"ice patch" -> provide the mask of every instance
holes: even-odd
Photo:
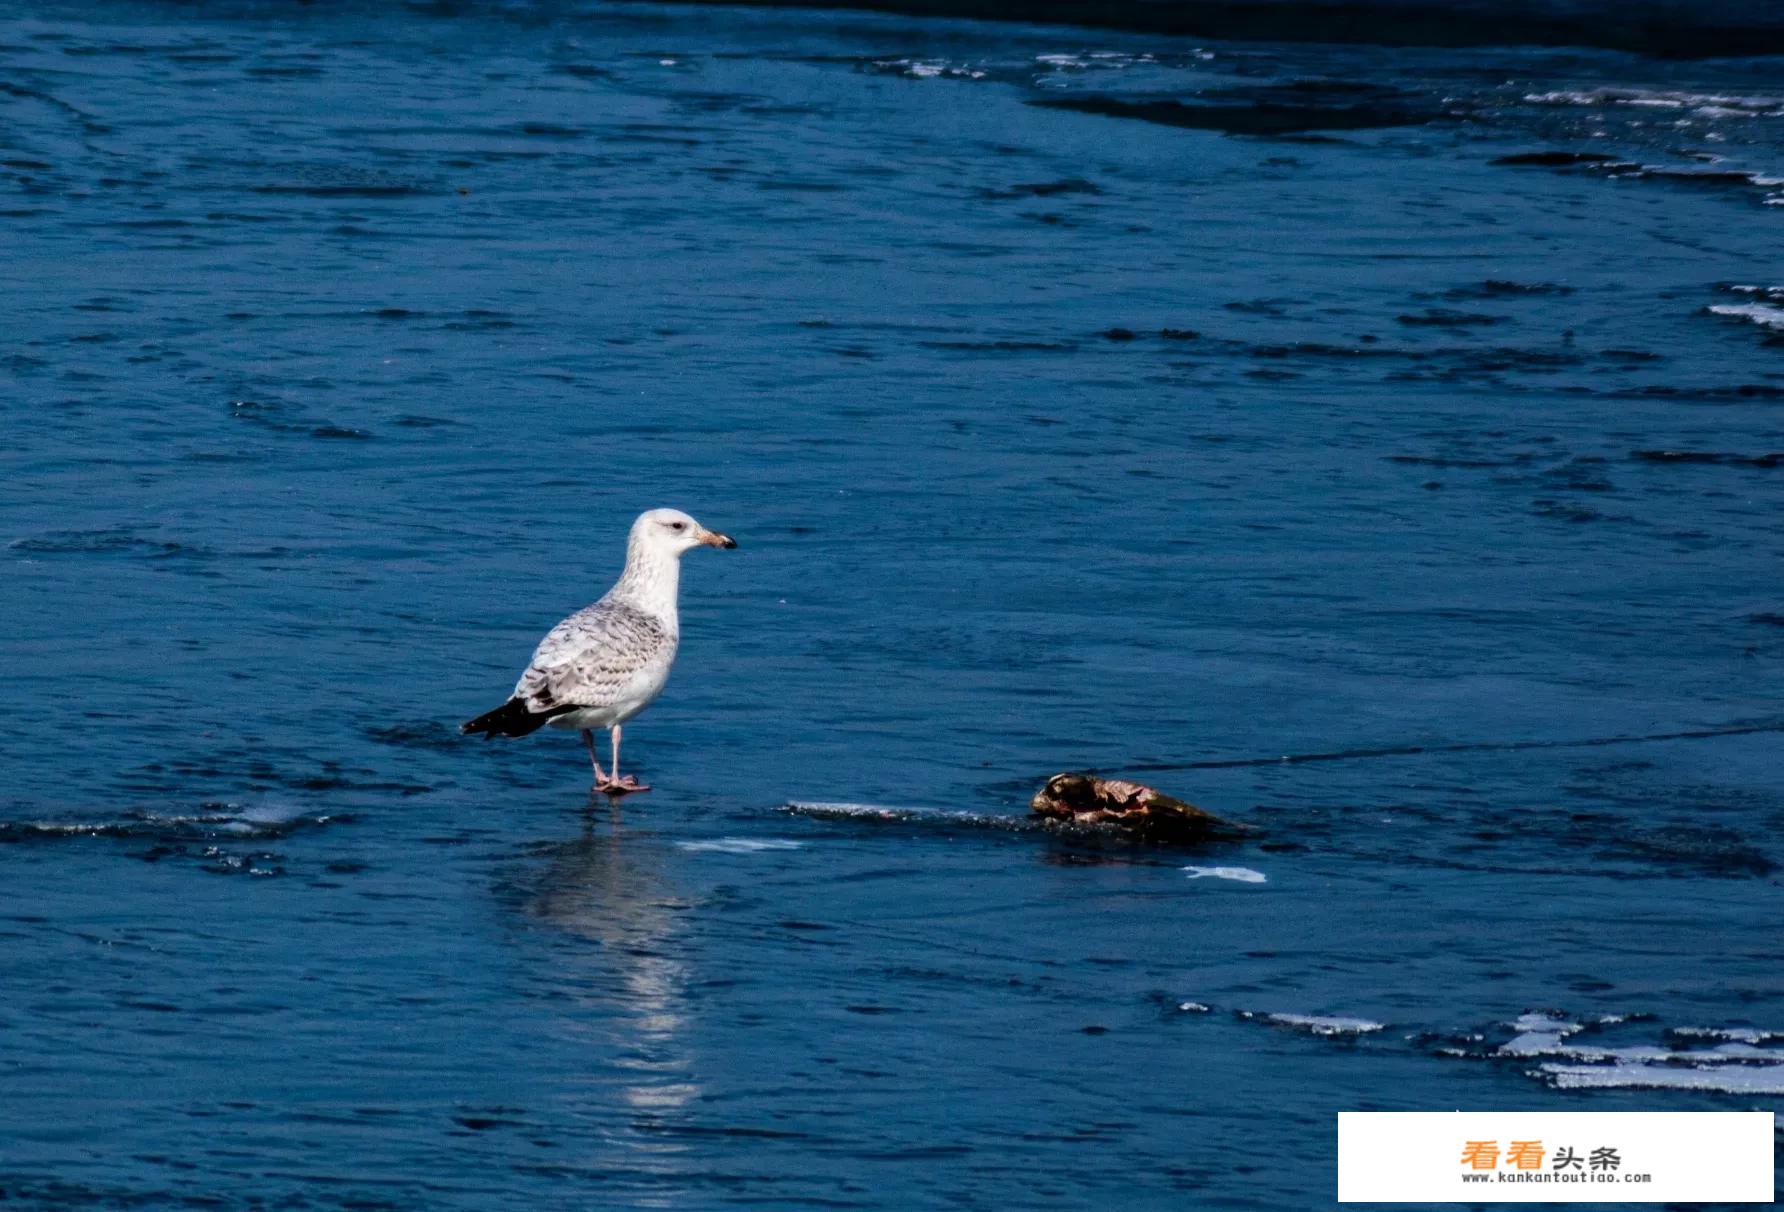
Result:
[[[1664,1089],[1709,1091],[1742,1095],[1784,1095],[1784,1064],[1750,1065],[1728,1065],[1705,1068],[1620,1061],[1612,1064],[1577,1066],[1546,1064],[1539,1067],[1538,1074],[1560,1089]]]
[[[901,75],[913,79],[947,78],[962,79],[983,79],[986,74],[985,70],[966,66],[958,66],[939,61],[907,59],[875,60],[871,65],[873,70],[887,74]]]
[[[804,847],[804,842],[787,839],[752,839],[727,837],[721,838],[676,842],[677,847],[685,851],[733,854],[750,854],[762,852],[795,850]]]
[[[1741,284],[1718,284],[1717,289],[1727,293],[1747,296],[1761,303],[1784,307],[1784,287]]]
[[[1752,117],[1784,115],[1784,98],[1765,96],[1746,96],[1608,87],[1588,90],[1566,90],[1526,94],[1523,100],[1532,104],[1563,106],[1623,106],[1635,108],[1673,110],[1690,109],[1706,116],[1733,116]]]
[[[1321,1036],[1358,1036],[1383,1030],[1387,1024],[1371,1020],[1354,1017],[1244,1011],[1239,1011],[1239,1017]]]
[[[1703,1091],[1745,1096],[1784,1094],[1784,1048],[1762,1046],[1784,1041],[1784,1032],[1743,1026],[1719,1027],[1684,1026],[1664,1030],[1672,1044],[1587,1042],[1574,1039],[1584,1033],[1594,1040],[1600,1031],[1614,1037],[1649,1019],[1643,1014],[1605,1014],[1577,1020],[1553,1011],[1532,1011],[1505,1025],[1515,1032],[1504,1044],[1492,1045],[1496,1031],[1471,1031],[1436,1038],[1422,1031],[1406,1036],[1412,1040],[1448,1039],[1446,1044],[1433,1048],[1434,1055],[1475,1060],[1511,1062],[1527,1076],[1563,1090],[1624,1089]],[[1234,1012],[1241,1019],[1326,1037],[1352,1037],[1384,1030],[1385,1024],[1361,1018],[1241,1010]],[[1693,1048],[1681,1046],[1684,1041],[1715,1041],[1714,1046]],[[1202,1003],[1182,1002],[1178,1010],[1206,1010]]]
[[[1784,1033],[1741,1027],[1678,1027],[1665,1032],[1674,1039],[1719,1041],[1714,1047],[1695,1049],[1650,1044],[1616,1045],[1572,1042],[1572,1038],[1589,1026],[1546,1012],[1524,1014],[1510,1025],[1518,1032],[1511,1040],[1483,1054],[1489,1058],[1549,1058],[1528,1073],[1561,1089],[1668,1089],[1712,1091],[1739,1094],[1784,1093],[1784,1052],[1758,1046],[1784,1038]],[[1606,1015],[1589,1024],[1599,1028],[1619,1026],[1632,1021],[1627,1015]],[[1470,1052],[1449,1052],[1455,1055],[1484,1055]]]
[[[1584,1030],[1587,1025],[1542,1013],[1530,1013],[1519,1017],[1512,1025],[1520,1033],[1496,1050],[1496,1055],[1507,1057],[1556,1056],[1579,1060],[1595,1061],[1617,1059],[1645,1061],[1666,1059],[1674,1054],[1664,1047],[1642,1046],[1617,1048],[1567,1043],[1568,1038]],[[1608,1016],[1597,1021],[1597,1025],[1612,1025],[1624,1021],[1623,1016]]]
[[[1510,1024],[1520,1033],[1497,1050],[1501,1056],[1532,1056],[1552,1053],[1561,1048],[1563,1039],[1584,1029],[1583,1025],[1543,1013],[1526,1013]]]
[[[270,801],[246,807],[229,803],[204,804],[196,811],[187,813],[138,811],[107,819],[79,820],[0,820],[0,840],[21,840],[32,837],[82,836],[139,839],[166,842],[222,837],[281,838],[299,829],[320,826],[348,818],[338,815],[309,812],[290,802]]]
[[[1190,866],[1182,868],[1191,879],[1214,878],[1253,884],[1265,883],[1268,879],[1264,873],[1245,867],[1222,866],[1214,867]]]
[[[1670,1029],[1668,1033],[1674,1037],[1719,1040],[1757,1045],[1771,1042],[1784,1041],[1784,1031],[1772,1031],[1753,1028],[1735,1027],[1721,1028],[1685,1026]]]
[[[922,807],[881,805],[853,802],[793,801],[783,806],[782,811],[821,820],[842,820],[878,823],[904,823],[953,827],[1025,830],[1037,828],[1037,822],[1031,818]]]
[[[1743,304],[1719,304],[1711,305],[1706,309],[1711,314],[1745,319],[1768,329],[1784,329],[1784,308],[1764,303],[1747,303]]]
[[[928,810],[847,801],[791,801],[786,806],[786,810],[800,814],[824,817],[865,817],[898,819],[910,814],[924,812]]]
[[[1563,1090],[1624,1089],[1703,1091],[1744,1096],[1784,1094],[1784,1048],[1762,1046],[1784,1041],[1784,1032],[1741,1026],[1721,1027],[1684,1026],[1665,1030],[1671,1045],[1638,1042],[1621,1045],[1576,1040],[1583,1033],[1621,1033],[1646,1020],[1644,1015],[1608,1014],[1577,1020],[1552,1011],[1533,1011],[1509,1023],[1514,1037],[1494,1047],[1492,1031],[1448,1035],[1449,1044],[1434,1049],[1435,1055],[1513,1063],[1529,1077]],[[1363,1018],[1238,1010],[1238,1018],[1324,1037],[1353,1037],[1384,1030],[1385,1024]],[[1202,1002],[1175,1003],[1180,1011],[1206,1011]],[[1689,1048],[1677,1041],[1716,1041],[1712,1047]],[[1432,1038],[1423,1032],[1407,1036],[1413,1040]]]
[[[1136,55],[1112,50],[1080,53],[1051,53],[1035,55],[1034,61],[1043,67],[1054,71],[1096,69],[1121,69],[1140,64],[1152,65],[1159,62],[1152,53]],[[1212,59],[1213,55],[1200,49],[1191,53],[1194,58],[1205,60]]]
[[[256,826],[283,826],[288,825],[308,815],[300,805],[287,801],[269,801],[239,809],[237,815],[240,821]]]

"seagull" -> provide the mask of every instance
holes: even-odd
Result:
[[[667,681],[680,636],[677,603],[681,555],[697,546],[735,549],[734,539],[707,529],[678,509],[654,509],[641,514],[630,528],[625,569],[610,590],[595,603],[563,619],[541,640],[507,703],[462,724],[460,733],[516,737],[528,735],[545,725],[581,731],[593,769],[595,790],[614,796],[649,790],[648,786],[619,774],[621,726],[655,700]],[[593,729],[605,727],[610,731],[612,770],[604,772],[597,758]]]

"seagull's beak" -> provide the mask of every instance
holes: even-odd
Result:
[[[736,541],[727,535],[702,528],[697,540],[698,544],[724,549],[735,549],[737,545]]]

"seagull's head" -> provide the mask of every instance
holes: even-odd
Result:
[[[697,546],[731,549],[738,545],[728,536],[705,528],[689,515],[679,510],[664,508],[650,510],[640,515],[634,524],[631,533],[631,543],[658,553],[676,557]]]

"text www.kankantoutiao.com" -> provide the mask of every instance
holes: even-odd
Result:
[[[1547,1171],[1541,1169],[1546,1152],[1541,1141],[1513,1141],[1502,1151],[1496,1141],[1468,1141],[1462,1150],[1460,1164],[1470,1168],[1460,1176],[1463,1183],[1644,1183],[1652,1181],[1649,1173],[1621,1173],[1622,1159],[1617,1149],[1605,1145],[1583,1153],[1570,1146],[1555,1149]]]
[[[1467,1173],[1460,1176],[1463,1183],[1489,1183],[1493,1182],[1510,1183],[1645,1183],[1653,1181],[1650,1174],[1565,1174],[1530,1172],[1503,1172],[1482,1174]]]

